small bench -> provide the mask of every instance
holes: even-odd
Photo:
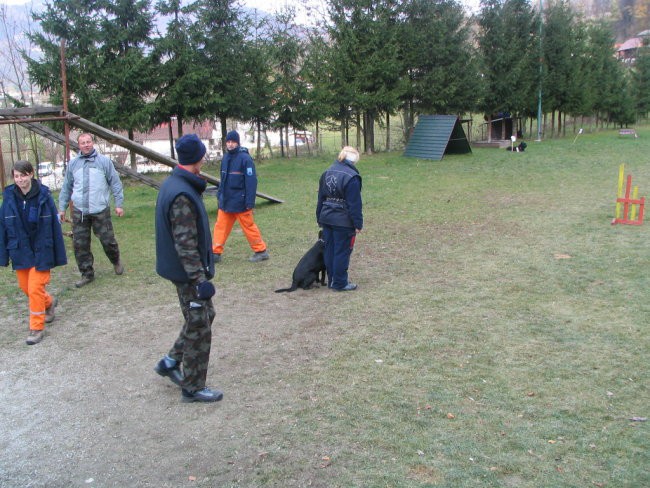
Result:
[[[638,136],[636,132],[635,129],[631,129],[627,128],[625,129],[620,129],[619,132],[619,136],[633,135],[636,139]]]

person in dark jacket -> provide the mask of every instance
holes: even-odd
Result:
[[[260,231],[254,220],[253,213],[257,188],[257,178],[254,163],[246,148],[241,147],[239,134],[235,131],[231,131],[227,134],[226,141],[227,152],[223,157],[221,162],[220,177],[221,178],[217,193],[219,207],[213,233],[213,252],[215,256],[215,262],[220,262],[224,247],[235,222],[238,221],[254,253],[248,260],[252,262],[259,262],[269,259],[269,253]]]
[[[319,182],[319,188],[316,215],[317,222],[322,229],[325,242],[324,256],[328,279],[328,286],[335,291],[349,291],[357,289],[357,285],[348,281],[348,267],[356,236],[363,229],[362,201],[361,197],[362,179],[355,165],[359,159],[359,153],[355,148],[347,146],[342,149],[337,159],[322,175]]]
[[[34,169],[31,163],[22,160],[16,162],[13,167],[14,184],[6,187],[3,194],[3,201],[0,210],[0,265],[6,267],[10,260],[16,273],[19,286],[28,298],[30,314],[29,333],[26,341],[28,345],[38,344],[43,338],[45,333],[45,324],[54,321],[57,300],[45,290],[50,281],[50,269],[67,264],[65,247],[57,210],[49,189],[34,178]]]
[[[175,285],[184,319],[184,323],[179,335],[169,352],[157,364],[154,369],[160,375],[181,386],[181,401],[186,402],[215,402],[223,399],[223,392],[205,387],[211,346],[211,328],[215,315],[212,299],[216,289],[210,280],[214,277],[214,266],[211,237],[208,216],[201,196],[207,186],[200,174],[207,148],[195,134],[187,134],[178,139],[176,145],[179,165],[174,168],[170,176],[162,184],[157,198],[155,221],[156,251],[156,272]]]

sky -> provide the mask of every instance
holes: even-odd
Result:
[[[253,8],[270,12],[281,9],[284,5],[297,5],[297,14],[299,19],[307,20],[310,18],[310,14],[303,9],[299,2],[284,0],[240,0],[240,3],[246,7]],[[31,0],[0,0],[0,4],[13,5],[22,5],[30,3]],[[317,9],[327,3],[323,0],[308,0],[309,4],[313,5]],[[473,8],[478,5],[480,0],[461,0],[462,3]]]

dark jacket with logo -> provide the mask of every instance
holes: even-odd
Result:
[[[31,191],[25,196],[16,185],[10,185],[5,188],[3,195],[3,202],[0,208],[0,266],[7,266],[11,260],[13,270],[28,269],[34,267],[39,271],[46,271],[58,266],[68,264],[61,227],[58,217],[57,209],[48,187],[41,184],[33,178]]]
[[[363,226],[362,201],[361,197],[362,179],[356,167],[345,159],[343,162],[335,161],[322,175],[319,182],[319,189],[316,216],[318,224],[357,229],[361,230]]]
[[[249,154],[247,149],[242,147],[238,147],[228,152],[222,157],[220,175],[221,180],[218,189],[218,198],[219,208],[223,211],[233,213],[240,213],[255,207],[255,202],[257,187],[257,180],[254,162]]]
[[[157,198],[155,224],[156,246],[156,270],[159,275],[175,283],[197,283],[212,279],[214,275],[214,259],[212,253],[212,241],[207,212],[203,203],[201,195],[206,188],[206,181],[181,167],[175,167],[170,176],[162,184]]]

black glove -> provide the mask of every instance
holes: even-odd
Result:
[[[197,294],[197,298],[201,300],[207,300],[214,296],[216,291],[214,285],[209,281],[204,281],[197,285],[196,288]]]

